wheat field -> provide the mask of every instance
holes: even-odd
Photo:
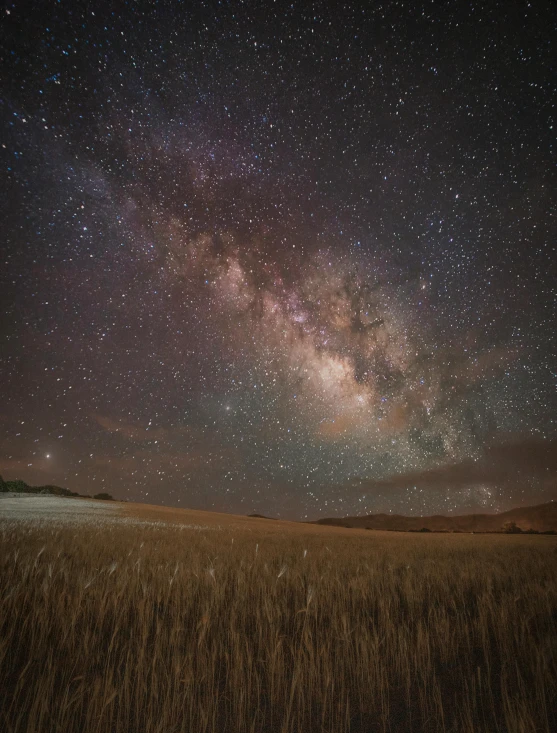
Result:
[[[308,527],[256,520],[249,525],[177,526],[155,523],[58,526],[0,521],[0,688],[0,729],[6,733],[306,733],[444,731],[531,733],[557,730],[557,540],[553,537],[404,534]]]

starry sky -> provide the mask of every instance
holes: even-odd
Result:
[[[557,499],[557,353],[555,177],[555,18],[550,3],[508,2],[174,2],[38,1],[5,3],[0,25],[3,198],[0,269],[0,471],[5,478],[56,484],[84,493],[107,491],[120,499],[299,519],[381,512],[420,514],[492,511]]]

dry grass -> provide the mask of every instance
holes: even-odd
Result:
[[[290,531],[287,524],[255,520],[221,525],[218,531],[110,524],[104,527],[36,526],[12,522],[0,522],[0,689],[0,730],[10,733],[106,733],[280,733],[404,731],[528,732],[557,730],[557,539],[549,537],[411,535],[303,527]]]

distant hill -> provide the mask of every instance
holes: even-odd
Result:
[[[258,513],[253,513],[246,516],[253,518],[257,518],[266,519],[275,520],[275,518],[266,516]]]
[[[557,502],[550,502],[545,504],[528,507],[521,507],[497,514],[474,514],[458,516],[445,516],[439,515],[424,517],[412,517],[400,515],[384,514],[371,515],[358,517],[334,518],[326,518],[315,521],[314,524],[352,528],[403,531],[418,531],[424,528],[432,531],[493,532],[504,531],[504,526],[511,522],[515,523],[518,528],[523,531],[533,530],[541,532],[550,531],[557,531]]]

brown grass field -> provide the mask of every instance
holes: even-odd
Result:
[[[146,523],[102,522],[72,526],[0,521],[0,730],[4,733],[349,733],[445,731],[530,733],[557,730],[557,537],[542,536],[404,534],[334,528],[131,505],[124,511]]]

